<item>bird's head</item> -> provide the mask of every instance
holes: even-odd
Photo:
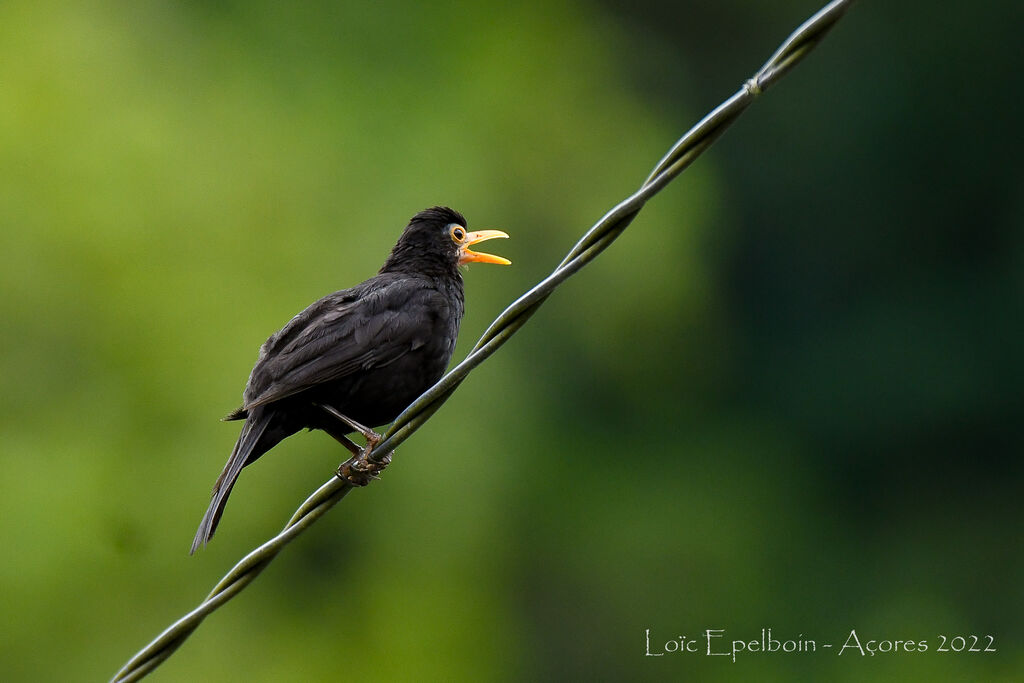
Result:
[[[381,271],[410,269],[429,271],[435,268],[457,271],[458,266],[476,262],[509,265],[509,260],[499,256],[471,251],[471,246],[487,240],[498,238],[508,238],[507,234],[498,230],[485,230],[470,232],[466,226],[466,219],[458,212],[447,207],[434,207],[417,213],[410,221]]]

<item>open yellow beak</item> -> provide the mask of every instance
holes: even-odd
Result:
[[[469,249],[470,246],[487,240],[498,238],[507,238],[510,236],[504,232],[497,230],[483,230],[479,231],[467,233],[459,249],[459,264],[462,265],[475,262],[482,263],[488,263],[502,265],[511,265],[511,261],[502,257],[485,253],[474,252]]]

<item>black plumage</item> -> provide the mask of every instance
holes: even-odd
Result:
[[[287,437],[304,428],[324,430],[356,453],[358,449],[344,436],[365,425],[374,426],[391,422],[405,407],[440,378],[451,359],[464,309],[463,281],[458,266],[471,262],[509,263],[502,258],[470,251],[469,246],[483,240],[508,236],[498,231],[467,232],[464,216],[447,207],[435,207],[414,215],[377,275],[351,288],[330,294],[306,308],[263,344],[243,395],[243,405],[225,419],[245,421],[240,436],[214,488],[211,502],[192,543],[192,553],[212,537],[239,472]]]

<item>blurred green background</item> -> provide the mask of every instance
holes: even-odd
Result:
[[[606,255],[570,282],[403,447],[381,483],[354,493],[292,546],[240,597],[213,615],[152,680],[649,680],[1012,681],[1024,677],[1024,547],[1021,542],[1024,220],[1019,97],[1021,4],[933,2],[860,2],[813,55],[754,106],[693,168],[656,198]],[[0,2],[0,430],[0,593],[0,677],[5,681],[103,680],[174,619],[193,607],[237,558],[277,531],[301,500],[329,476],[344,454],[322,433],[296,435],[243,474],[213,545],[191,558],[187,547],[239,428],[217,420],[236,406],[261,341],[314,299],[373,275],[412,213],[439,202],[463,210],[473,228],[504,228],[514,238],[499,245],[514,267],[469,269],[460,358],[496,313],[555,266],[581,232],[635,188],[676,137],[741,84],[818,5],[813,1],[484,3],[62,2]],[[853,628],[863,639],[928,640],[928,653],[863,657],[853,654],[644,657],[645,628],[656,644],[716,627],[747,641],[761,634],[843,644]],[[993,634],[998,653],[938,653],[939,635]]]

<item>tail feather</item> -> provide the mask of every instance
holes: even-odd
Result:
[[[256,411],[257,415],[251,415],[244,425],[237,441],[222,472],[215,483],[210,504],[199,526],[191,547],[190,554],[194,554],[199,547],[205,545],[213,536],[232,488],[243,467],[256,459],[273,445],[260,443],[270,421],[265,411]]]

